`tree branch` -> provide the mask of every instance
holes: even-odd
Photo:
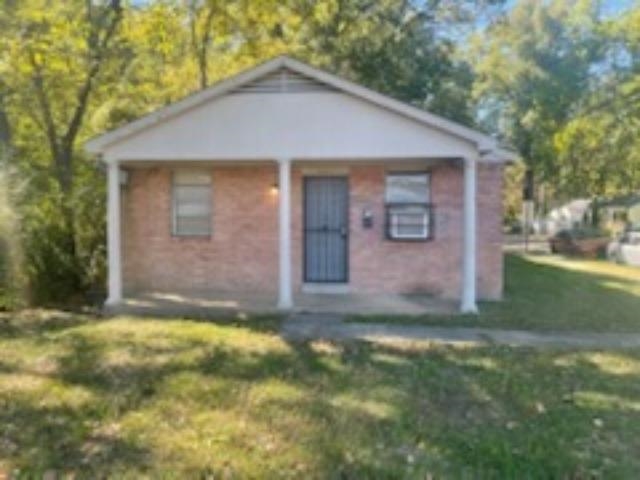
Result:
[[[31,50],[29,53],[29,60],[34,70],[32,78],[32,82],[35,92],[36,98],[42,112],[42,121],[44,125],[44,129],[48,140],[54,164],[57,164],[60,148],[58,141],[57,130],[53,117],[50,103],[45,90],[41,67],[36,60],[34,54]]]
[[[207,59],[209,43],[211,38],[211,26],[215,12],[214,4],[211,1],[208,6],[208,10],[206,18],[205,17],[204,31],[200,47],[199,55],[200,79],[200,85],[201,89],[206,88],[208,83],[208,59]]]
[[[208,52],[208,48],[211,37],[211,25],[216,11],[213,2],[206,2],[207,13],[204,21],[202,38],[198,38],[197,26],[198,20],[198,13],[195,2],[191,2],[189,9],[189,21],[191,45],[198,65],[199,73],[199,85],[201,89],[207,88],[208,80],[207,70],[208,64],[207,58]]]
[[[88,43],[90,48],[97,47],[93,60],[86,77],[77,95],[77,104],[66,132],[62,140],[62,146],[64,150],[71,150],[81,124],[85,112],[87,107],[89,97],[91,93],[94,79],[98,74],[103,64],[105,53],[122,17],[122,10],[118,0],[113,0],[110,6],[109,10],[105,10],[97,24],[100,25],[104,20],[110,11],[114,14],[102,39],[99,38],[99,34],[92,28],[89,34]],[[87,1],[89,6],[91,1]]]

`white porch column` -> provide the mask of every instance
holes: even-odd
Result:
[[[462,313],[477,313],[476,296],[476,187],[476,174],[477,160],[474,158],[464,158],[464,176],[463,249],[462,290],[461,309]]]
[[[278,308],[284,310],[292,308],[293,304],[292,295],[291,268],[291,169],[291,159],[287,158],[278,159],[279,177],[279,285]]]
[[[108,297],[105,305],[114,305],[119,303],[122,299],[121,245],[120,190],[120,171],[119,162],[115,160],[108,163],[108,172],[107,181],[108,185],[107,208],[107,245],[108,267]]]

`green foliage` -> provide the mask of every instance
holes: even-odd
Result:
[[[640,189],[640,160],[638,142],[640,135],[640,82],[638,57],[640,50],[640,7],[636,5],[612,18],[604,17],[599,10],[600,2],[593,0],[552,1],[520,0],[512,9],[471,40],[467,53],[476,73],[474,93],[479,103],[479,114],[487,127],[501,134],[518,149],[539,179],[561,198],[595,195],[608,195]]]
[[[504,186],[503,209],[503,221],[505,225],[515,226],[521,217],[523,207],[522,194],[522,189],[526,168],[525,163],[520,162],[507,166],[504,171]]]
[[[0,110],[8,117],[10,134],[5,141],[10,145],[12,154],[5,162],[22,187],[15,195],[13,204],[19,212],[20,223],[17,233],[23,252],[24,270],[28,278],[30,299],[37,303],[64,302],[73,297],[82,297],[95,282],[102,285],[100,262],[93,257],[104,252],[103,244],[103,182],[92,160],[87,159],[78,151],[78,144],[91,132],[84,128],[87,111],[93,111],[98,103],[111,97],[121,69],[130,58],[126,44],[118,32],[122,11],[118,2],[47,2],[35,0],[26,2],[6,2],[0,12],[0,26],[4,32],[0,39]],[[95,217],[89,219],[89,208]]]
[[[534,0],[520,0],[510,12],[471,41],[469,56],[474,63],[477,77],[473,90],[480,103],[480,111],[487,123],[504,134],[520,151],[529,165],[544,179],[551,179],[556,173],[555,153],[553,147],[553,134],[570,116],[572,107],[581,97],[588,87],[591,67],[602,58],[602,51],[596,32],[598,21],[595,3],[589,0],[568,2],[564,0],[541,2]]]
[[[640,7],[627,14],[602,24],[600,34],[607,42],[607,62],[602,65],[603,74],[599,76],[573,116],[553,137],[559,160],[559,185],[566,191],[576,195],[591,194],[606,196],[637,191],[640,187],[640,33]]]
[[[24,278],[20,269],[21,264],[20,247],[17,238],[17,227],[18,219],[13,204],[10,177],[9,173],[4,165],[7,153],[0,143],[0,310],[11,310],[23,304],[23,294],[22,290]]]
[[[30,300],[37,304],[60,304],[92,302],[104,297],[105,257],[104,223],[105,219],[104,188],[104,177],[94,174],[83,181],[84,187],[74,192],[71,207],[73,211],[73,225],[67,224],[59,196],[50,195],[25,209],[25,217],[22,223],[22,231],[27,273],[30,280]]]
[[[473,113],[471,109],[470,92],[473,77],[467,64],[458,60],[455,54],[455,46],[449,37],[443,34],[447,27],[462,20],[471,7],[463,1],[448,7],[435,1],[422,8],[418,8],[416,3],[387,0],[373,3],[366,0],[315,3],[313,11],[303,14],[307,31],[303,55],[310,57],[313,62],[326,66],[331,70],[377,90],[467,124],[473,124]]]

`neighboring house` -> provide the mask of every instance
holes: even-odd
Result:
[[[545,218],[546,233],[553,235],[562,230],[570,230],[584,225],[590,216],[591,200],[587,199],[576,199],[549,211]]]
[[[499,147],[493,138],[287,57],[278,57],[87,142],[88,152],[99,154],[108,167],[108,229],[109,305],[117,305],[127,295],[145,291],[270,293],[280,309],[292,309],[294,294],[303,291],[370,293],[426,293],[460,300],[463,312],[476,311],[476,297],[500,299],[503,286],[501,221],[502,203],[502,171],[504,162],[514,160],[514,154]]]
[[[629,228],[640,229],[640,193],[623,195],[607,199],[601,199],[597,201],[599,223],[614,234],[618,234]]]

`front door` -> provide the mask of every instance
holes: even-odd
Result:
[[[348,281],[348,234],[349,230],[348,211],[348,177],[305,177],[304,182],[304,282],[333,283],[343,283]]]

